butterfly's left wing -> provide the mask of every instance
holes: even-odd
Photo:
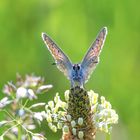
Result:
[[[56,65],[60,71],[64,73],[65,77],[66,76],[69,80],[71,75],[72,64],[70,60],[63,52],[54,42],[49,36],[44,33],[42,33],[42,37],[48,49],[52,55],[55,60]]]
[[[83,73],[84,78],[84,82],[86,82],[89,78],[91,74],[95,68],[99,61],[99,56],[105,40],[107,33],[107,29],[105,26],[99,33],[96,39],[91,46],[85,56],[83,60],[82,61],[81,66]]]

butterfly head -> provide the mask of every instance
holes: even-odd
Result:
[[[79,71],[81,68],[80,64],[74,64],[73,67],[74,72],[75,71]]]

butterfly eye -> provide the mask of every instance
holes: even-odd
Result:
[[[79,64],[77,67],[78,71],[80,68]]]
[[[73,67],[73,70],[75,70],[75,64]]]

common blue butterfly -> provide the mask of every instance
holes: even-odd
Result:
[[[55,43],[47,34],[43,33],[42,32],[42,37],[48,49],[52,55],[55,60],[56,65],[60,71],[62,71],[66,77],[70,80],[72,89],[73,88],[77,85],[81,87],[87,82],[90,77],[91,74],[95,68],[99,61],[99,56],[105,41],[107,33],[107,29],[105,26],[99,33],[97,36],[95,41],[94,41],[89,49],[81,62],[82,63],[77,64],[73,64],[69,58],[67,56]]]

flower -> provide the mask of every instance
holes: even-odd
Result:
[[[8,100],[8,97],[4,97],[4,98],[0,100],[0,109],[4,108],[5,106],[13,102],[12,100]]]
[[[44,140],[44,136],[40,134],[37,133],[32,136],[32,140]]]
[[[76,123],[74,120],[72,121],[71,122],[71,126],[74,127],[75,127]]]
[[[68,90],[66,90],[64,94],[65,96],[65,100],[68,101],[69,99],[69,95],[70,91]]]
[[[57,127],[54,125],[52,125],[52,128],[51,128],[53,132],[57,132]]]
[[[52,121],[52,114],[50,113],[50,109],[49,111],[48,109],[46,118],[48,123],[51,123]]]
[[[40,77],[41,76],[38,77],[32,74],[33,75],[26,75],[25,82],[24,80],[23,86],[28,87],[35,87],[44,82],[44,78]]]
[[[110,133],[112,129],[112,126],[110,125],[118,123],[118,115],[114,109],[113,110],[111,105],[107,100],[106,102],[105,97],[101,96],[101,101],[100,105],[99,102],[96,106],[96,111],[94,113],[93,118],[93,122],[95,125],[97,130],[103,131],[107,133]]]
[[[7,129],[8,130],[4,129],[3,135],[1,135],[0,140],[2,140],[5,138],[5,134],[8,137],[12,138],[17,137],[19,129],[18,126],[21,126],[22,132],[20,140],[21,139],[28,139],[29,134],[28,136],[29,133],[31,138],[32,136],[32,140],[43,140],[47,139],[42,135],[37,133],[34,133],[31,131],[38,127],[36,127],[36,121],[39,125],[46,118],[48,114],[44,110],[44,105],[45,107],[46,103],[37,103],[33,104],[33,102],[30,102],[30,106],[28,106],[29,100],[37,99],[37,94],[48,91],[51,87],[52,89],[52,85],[45,85],[44,82],[44,78],[33,75],[26,75],[26,77],[21,77],[18,73],[17,78],[17,82],[15,83],[9,82],[5,85],[4,86],[3,91],[7,97],[4,97],[4,98],[0,100],[0,109],[4,108],[7,105],[11,103],[11,106],[5,110],[6,115],[5,120],[0,122],[0,126],[2,127],[2,126],[6,125]],[[57,131],[57,127],[53,127],[55,126],[53,125],[52,129],[55,133]],[[35,111],[37,107],[40,107],[38,112]],[[54,120],[57,121],[57,119]]]
[[[39,94],[47,91],[53,87],[53,86],[49,84],[50,85],[45,85],[44,82],[44,78],[40,77],[41,76],[36,76],[32,74],[33,75],[26,75],[25,78],[21,77],[18,73],[17,75],[17,82],[15,84],[11,82],[9,82],[5,85],[4,86],[3,91],[6,95],[10,96],[15,97],[15,94],[18,100],[22,98],[29,98],[30,100],[37,99],[37,94]]]
[[[63,122],[58,122],[57,124],[57,128],[60,129],[62,129],[63,124],[61,123]]]
[[[25,110],[21,108],[22,109],[17,110],[17,115],[21,117],[24,115],[25,115]]]
[[[37,96],[36,96],[34,91],[32,89],[28,89],[28,92],[27,93],[30,100],[35,99],[37,99]]]
[[[0,140],[4,140],[3,136],[0,136]]]
[[[33,108],[40,107],[41,106],[45,106],[46,103],[37,103],[32,105],[31,104],[30,109]]]
[[[65,102],[61,100],[61,99],[58,92],[55,96],[54,98],[54,102],[53,100],[49,101],[47,105],[46,104],[45,109],[47,113],[46,117],[49,127],[54,131],[58,131],[55,129],[62,129],[64,133],[68,133],[70,129],[74,136],[76,136],[76,134],[79,139],[83,139],[85,133],[84,132],[82,128],[87,122],[83,122],[86,120],[82,116],[78,118],[77,119],[73,118],[76,112],[74,112],[73,116],[68,112],[66,112],[70,110],[67,110],[68,104],[71,100],[69,100],[70,96],[69,97],[70,92],[68,89],[65,93]],[[87,110],[88,108],[86,107],[91,107],[91,116],[90,125],[93,125],[96,131],[97,130],[102,131],[108,133],[110,133],[112,129],[112,124],[114,124],[118,122],[118,116],[115,111],[116,110],[113,110],[111,105],[110,102],[106,101],[105,97],[103,96],[102,95],[99,99],[99,95],[92,90],[91,90],[87,92],[89,93],[88,94],[90,106],[86,106],[85,109]],[[84,94],[84,98],[82,99],[86,99]],[[69,109],[71,109],[71,106],[69,106]],[[82,97],[80,96],[79,96],[80,98]],[[83,107],[85,105],[84,103]],[[75,102],[77,101],[76,99]],[[79,116],[79,111],[78,114]],[[56,123],[56,127],[55,125]]]
[[[72,128],[72,131],[73,135],[76,135],[76,128]]]
[[[81,125],[83,124],[83,118],[79,117],[81,118],[78,118],[78,124]]]
[[[83,131],[79,131],[78,134],[79,139],[83,139],[84,135]]]
[[[66,125],[63,126],[63,131],[64,133],[68,133],[69,131],[69,127]]]
[[[51,109],[55,108],[54,107],[54,102],[53,101],[49,101],[48,104]]]
[[[0,127],[1,127],[7,123],[9,122],[4,120],[2,121],[0,121]]]
[[[98,101],[98,97],[99,95],[92,90],[88,91],[88,94],[90,101],[91,106],[96,104]]]
[[[66,116],[68,121],[70,122],[71,120],[71,115],[68,115]]]
[[[54,86],[50,85],[44,85],[40,86],[37,90],[37,93],[45,92],[52,88]]]
[[[12,82],[8,82],[8,83],[4,85],[3,92],[4,93],[9,96],[12,96],[10,95],[16,91],[16,87]]]
[[[19,87],[16,92],[16,96],[18,99],[22,98],[26,98],[27,96],[27,89],[23,87]]]
[[[62,129],[63,133],[67,135],[72,134],[74,138],[81,139],[88,138],[87,134],[88,136],[92,131],[92,138],[96,131],[101,131],[107,133],[111,133],[112,125],[118,123],[118,115],[112,107],[111,103],[106,100],[104,96],[99,97],[99,94],[95,93],[93,90],[87,91],[78,87],[73,90],[66,90],[64,95],[66,100],[62,101],[58,93],[57,92],[53,100],[49,100],[47,104],[42,102],[33,104],[30,101],[30,106],[27,105],[29,100],[37,99],[37,95],[50,89],[53,85],[44,85],[44,78],[33,75],[28,75],[24,78],[18,75],[16,85],[10,82],[4,86],[4,90],[3,90],[8,97],[4,97],[4,98],[0,100],[0,109],[11,103],[11,107],[6,114],[15,114],[15,118],[12,120],[13,115],[9,115],[5,120],[0,122],[1,127],[8,123],[7,127],[9,127],[12,129],[5,135],[14,135],[14,137],[18,135],[19,128],[16,126],[21,126],[21,129],[24,129],[23,133],[22,138],[27,139],[27,133],[30,133],[32,140],[42,140],[47,139],[43,135],[36,133],[31,132],[37,127],[35,122],[41,125],[41,124],[45,119],[47,122],[49,127],[53,132],[57,132],[58,129]],[[5,132],[0,138],[0,140],[4,139]],[[39,108],[38,112],[35,111],[38,106]],[[40,108],[43,107],[43,110]],[[14,126],[16,127],[11,127]]]
[[[43,121],[43,117],[41,113],[39,112],[35,112],[34,114],[34,118],[40,121]]]

